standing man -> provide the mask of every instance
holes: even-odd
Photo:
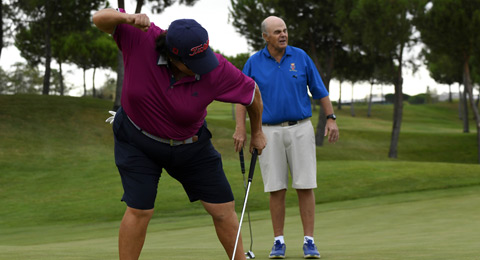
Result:
[[[316,154],[314,130],[310,118],[312,114],[309,90],[314,99],[320,99],[321,105],[327,116],[325,132],[328,137],[329,142],[334,143],[338,140],[339,132],[335,121],[336,117],[326,89],[320,76],[313,62],[303,50],[288,45],[288,34],[285,22],[280,18],[272,16],[265,19],[261,25],[263,38],[266,42],[266,47],[249,58],[243,70],[245,74],[253,78],[257,83],[261,91],[264,106],[263,115],[263,129],[269,144],[259,158],[265,192],[270,192],[270,207],[274,236],[274,244],[269,258],[285,258],[285,252],[286,248],[284,234],[285,204],[285,197],[289,179],[288,175],[289,169],[292,177],[292,186],[297,192],[304,235],[303,249],[305,258],[321,258],[314,242],[315,197],[313,189],[317,187],[316,180]],[[246,142],[246,131],[245,126],[246,108],[238,104],[236,110],[237,125],[234,137],[236,150],[240,149]]]
[[[246,105],[249,115],[252,120],[252,136],[250,151],[257,149],[260,155],[266,143],[261,124],[262,104],[260,93],[254,81],[237,69],[223,57],[211,50],[207,31],[193,19],[184,19],[172,21],[167,32],[151,22],[146,14],[130,14],[112,9],[103,9],[94,14],[93,21],[99,29],[112,35],[123,55],[125,74],[121,100],[122,106],[115,115],[113,123],[115,146],[115,161],[121,176],[124,192],[122,199],[127,206],[119,231],[119,255],[121,260],[135,260],[139,258],[144,242],[148,224],[152,216],[160,177],[163,170],[180,182],[192,202],[199,200],[212,218],[217,235],[229,258],[232,258],[239,223],[234,207],[234,199],[230,186],[223,170],[221,156],[215,149],[210,140],[212,136],[205,122],[208,105],[215,100]],[[240,238],[235,259],[246,259]]]

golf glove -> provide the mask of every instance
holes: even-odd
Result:
[[[113,116],[111,116],[108,118],[107,118],[105,122],[108,123],[113,124],[115,115],[117,113],[114,111],[109,111],[109,113]]]

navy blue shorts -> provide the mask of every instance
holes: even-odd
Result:
[[[157,193],[158,184],[163,168],[171,176],[181,183],[191,202],[201,200],[210,203],[223,203],[233,201],[233,193],[223,170],[220,154],[216,151],[211,142],[212,135],[204,124],[198,133],[198,142],[174,146],[156,141],[140,132],[129,120],[121,107],[116,114],[113,126],[115,145],[115,161],[121,176],[124,192],[122,199],[130,207],[138,209],[153,209]]]

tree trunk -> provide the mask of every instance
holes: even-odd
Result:
[[[316,146],[323,146],[325,130],[326,120],[326,116],[324,111],[322,107],[320,105],[319,116],[316,132],[315,139]],[[316,101],[319,102],[319,100]]]
[[[464,86],[462,106],[463,108],[463,116],[462,114],[463,122],[463,132],[465,133],[469,133],[469,121],[468,108],[468,104],[467,97],[468,99],[467,92],[468,94],[467,87],[465,84],[465,79],[464,81]]]
[[[311,40],[310,49],[312,55],[312,59],[318,70],[321,76],[325,86],[329,93],[329,85],[333,69],[334,64],[335,50],[335,46],[333,45],[330,51],[329,57],[326,63],[327,64],[326,68],[325,73],[322,73],[321,67],[316,54],[316,50],[314,45]],[[315,137],[316,141],[315,141],[317,146],[323,146],[323,142],[326,122],[326,116],[324,111],[322,107],[320,106],[318,122],[316,128],[316,133]]]
[[[403,57],[403,47],[402,45],[400,52],[398,63],[399,64],[398,68],[397,75],[394,86],[395,87],[394,100],[394,106],[393,123],[391,140],[388,158],[397,158],[398,154],[398,144],[401,126],[403,114],[403,79],[402,75]]]
[[[351,116],[354,117],[355,117],[354,104],[354,84],[352,81],[352,85],[351,100],[351,104],[350,108]]]
[[[448,85],[449,89],[449,100],[448,98],[449,103],[452,103],[453,101],[451,88],[451,84]]]
[[[143,5],[144,5],[144,0],[137,0],[137,4],[136,6],[135,13],[140,13]]]
[[[118,50],[117,57],[117,75],[116,88],[115,99],[112,111],[116,111],[120,108],[121,104],[121,96],[123,83],[124,73],[123,57],[121,52],[122,51]]]
[[[339,97],[337,106],[338,110],[341,110],[342,108],[342,100],[341,102],[342,98],[342,82],[340,79],[339,84]]]
[[[372,81],[371,83],[370,92],[368,104],[367,117],[371,117],[372,99],[373,91],[373,85],[374,85]]]
[[[381,87],[381,103],[384,104],[385,104],[385,102],[383,90],[383,84]]]
[[[86,70],[87,69],[83,68],[83,82],[84,92],[83,96],[85,97],[87,96],[86,81]]]
[[[480,88],[479,91],[476,102],[477,109],[480,103]]]
[[[463,114],[462,103],[463,95],[461,89],[461,85],[459,82],[458,85],[459,100],[458,107],[458,116],[461,121],[463,118]]]
[[[1,57],[2,50],[4,46],[3,44],[4,40],[3,33],[4,35],[3,28],[3,10],[2,5],[3,7],[3,1],[0,1],[0,59]]]
[[[59,61],[59,79],[60,83],[59,81],[60,86],[59,93],[61,96],[64,96],[65,86],[64,88],[63,76],[62,63],[63,62]]]
[[[47,18],[48,22],[47,20],[45,31],[45,69],[43,83],[43,89],[42,94],[45,95],[49,95],[50,86],[51,66],[51,21]]]
[[[477,136],[477,161],[480,165],[480,117],[478,109],[475,103],[471,84],[469,66],[469,57],[465,60],[464,67],[464,84],[465,88],[464,92],[468,92],[468,93],[470,104],[474,113],[475,118],[476,122]]]
[[[96,68],[94,66],[93,70],[92,83],[92,96],[95,97],[96,97],[96,94],[95,81]]]
[[[117,57],[117,76],[116,87],[115,98],[112,110],[116,112],[121,105],[121,97],[123,82],[124,74],[124,70],[123,59],[122,54],[120,50],[118,50]],[[125,7],[124,0],[117,0],[118,7],[124,9],[125,9]]]
[[[400,132],[403,113],[403,101],[402,84],[402,80],[400,77],[395,85],[394,106],[393,124],[389,154],[389,158],[397,158],[398,152],[398,143]]]

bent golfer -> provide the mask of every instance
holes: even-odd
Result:
[[[122,106],[116,113],[113,124],[115,144],[115,159],[121,178],[124,190],[122,200],[128,205],[119,230],[119,259],[138,259],[143,246],[149,221],[152,216],[159,180],[163,170],[181,183],[191,202],[200,200],[206,210],[212,217],[217,235],[228,256],[232,258],[239,222],[234,207],[234,200],[232,192],[223,170],[220,154],[215,150],[210,140],[212,136],[205,123],[206,107],[215,100],[246,105],[251,121],[251,137],[250,151],[256,148],[260,154],[266,144],[261,124],[262,100],[256,83],[237,69],[223,57],[211,51],[207,31],[193,19],[174,20],[166,31],[150,22],[149,17],[144,14],[127,14],[123,10],[103,9],[94,14],[93,21],[99,29],[112,35],[123,54],[125,71],[121,102]],[[245,259],[243,248],[240,240],[235,259]]]

